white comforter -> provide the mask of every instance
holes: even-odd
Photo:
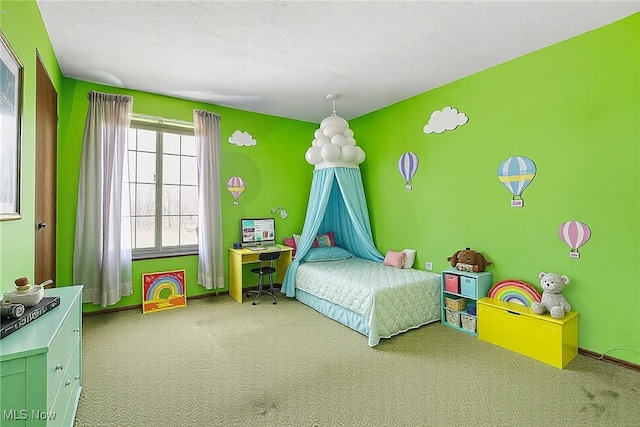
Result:
[[[369,346],[376,346],[381,338],[386,338],[440,319],[440,274],[411,269],[399,269],[359,258],[352,258],[344,260],[302,263],[297,270],[296,281],[296,288],[352,311],[364,317],[369,325]]]

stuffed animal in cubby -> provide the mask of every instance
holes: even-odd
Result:
[[[548,311],[553,318],[559,319],[564,317],[567,312],[571,311],[571,306],[562,293],[563,288],[570,283],[570,279],[566,276],[553,273],[540,272],[539,277],[541,286],[543,291],[540,303],[534,302],[532,305],[532,309],[535,314],[543,314]]]
[[[453,256],[446,259],[450,261],[450,265],[460,271],[475,272],[484,272],[486,267],[492,265],[492,262],[488,261],[482,254],[467,247],[467,249],[456,251]]]

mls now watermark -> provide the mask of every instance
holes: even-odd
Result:
[[[49,412],[37,410],[19,410],[14,409],[10,410],[3,410],[3,420],[43,420],[52,421],[56,419],[56,413],[49,411]]]

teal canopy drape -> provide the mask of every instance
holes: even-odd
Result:
[[[360,169],[351,167],[333,167],[314,170],[309,200],[303,229],[297,249],[296,258],[287,269],[281,292],[285,293],[287,297],[295,297],[295,277],[299,265],[304,262],[305,257],[312,245],[316,235],[328,232],[334,232],[336,244],[360,258],[381,262],[384,258],[374,245]]]

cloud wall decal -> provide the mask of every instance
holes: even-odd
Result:
[[[436,111],[432,113],[430,119],[423,129],[425,134],[434,133],[440,134],[448,130],[453,130],[457,127],[466,124],[468,121],[468,116],[455,108],[448,106],[441,111]]]
[[[247,132],[243,132],[236,130],[228,140],[232,144],[240,146],[252,146],[257,144],[257,141]]]

